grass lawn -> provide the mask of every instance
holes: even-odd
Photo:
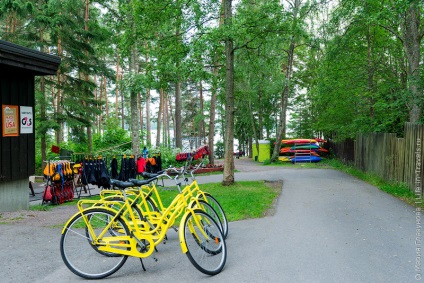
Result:
[[[221,183],[200,184],[201,190],[211,193],[219,202],[225,211],[228,221],[234,221],[252,218],[259,218],[273,213],[273,206],[282,189],[282,182],[254,181],[240,181],[229,187],[222,186]],[[161,198],[165,206],[169,205],[179,191],[175,188],[165,188],[158,187]],[[53,210],[57,206],[49,205],[35,205],[30,207],[31,210]],[[66,202],[60,205],[76,205],[77,200],[70,202]],[[100,196],[93,196],[92,199],[98,199]]]
[[[250,181],[238,181],[234,185],[226,187],[221,185],[221,183],[217,183],[201,184],[200,187],[202,191],[208,192],[216,198],[223,208],[226,214],[228,221],[234,221],[252,218],[260,218],[272,212],[274,202],[281,192],[282,186],[282,182]],[[178,190],[160,190],[161,197],[166,205],[170,203],[175,196]]]

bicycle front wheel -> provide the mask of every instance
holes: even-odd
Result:
[[[224,211],[222,207],[216,199],[209,193],[204,192],[198,195],[198,199],[202,199],[204,200],[214,209],[217,214],[218,215],[220,224],[222,228],[222,233],[225,239],[227,238],[228,234],[228,221]]]
[[[126,261],[128,256],[102,252],[98,248],[93,241],[91,236],[87,233],[89,225],[94,231],[96,237],[105,229],[115,215],[114,213],[103,208],[89,208],[73,217],[68,223],[63,232],[60,243],[60,249],[62,258],[67,267],[74,273],[79,276],[88,279],[100,279],[111,275],[121,268]],[[117,218],[108,229],[108,233],[103,237],[108,237],[125,236],[129,235],[129,230],[125,222],[121,218]],[[88,224],[84,221],[84,217],[88,220]],[[129,247],[122,247],[122,249],[129,249]]]
[[[191,263],[200,271],[208,275],[215,275],[221,272],[226,262],[227,252],[225,241],[220,228],[216,222],[210,215],[199,209],[196,209],[188,215],[184,222],[183,230],[184,228],[184,241],[188,250],[186,253]]]

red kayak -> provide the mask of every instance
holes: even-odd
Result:
[[[301,144],[306,144],[315,143],[318,141],[314,139],[288,139],[286,140],[282,140],[282,143],[286,145]]]

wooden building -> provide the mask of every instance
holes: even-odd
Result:
[[[59,57],[47,54],[4,41],[0,41],[0,98],[1,112],[0,119],[1,125],[0,148],[0,211],[14,211],[29,208],[29,198],[28,177],[35,174],[35,76],[55,75],[61,62]]]

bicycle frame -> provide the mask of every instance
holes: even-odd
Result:
[[[140,193],[140,189],[143,193],[146,199],[148,196],[153,201],[155,206],[159,209],[159,213],[163,214],[167,209],[163,203],[162,199],[158,190],[154,182],[152,180],[147,186],[146,184],[132,187],[126,189],[126,194],[134,196]],[[181,190],[181,183],[178,182],[178,177],[183,176],[185,180],[184,173],[186,168],[181,172],[179,172],[174,169],[177,173],[177,177],[172,178],[166,174],[160,175],[154,178],[160,178],[160,176],[166,176],[174,180],[178,188],[180,194],[183,194],[187,204],[188,204],[190,200],[194,201],[199,207],[199,196],[202,196],[205,201],[205,192],[201,191],[196,180],[192,178],[193,179],[192,183],[188,185],[186,181],[185,187]],[[102,199],[106,199],[108,197],[118,196],[122,196],[122,192],[118,190],[103,190],[100,194]],[[158,212],[148,211],[149,216],[154,216]],[[148,207],[144,199],[144,204],[147,209]],[[139,196],[138,199],[142,199]],[[198,169],[196,168],[194,171]]]
[[[83,213],[83,218],[88,230],[91,241],[93,245],[97,246],[99,250],[104,252],[125,255],[142,258],[148,257],[153,253],[154,249],[165,237],[167,231],[178,217],[184,212],[179,231],[180,241],[180,245],[183,253],[187,253],[188,249],[184,240],[183,231],[183,224],[186,218],[191,214],[195,215],[191,206],[187,204],[187,199],[181,193],[176,196],[170,205],[155,222],[158,225],[153,229],[144,221],[140,224],[144,227],[141,227],[131,208],[133,204],[141,198],[144,208],[143,213],[150,213],[146,199],[141,189],[140,192],[134,199],[130,200],[124,191],[122,191],[124,198],[124,205],[120,202],[104,200],[97,201],[91,200],[79,200],[78,205],[79,213],[90,210],[94,205],[104,204],[103,208],[114,214],[112,218],[108,220],[108,223],[97,237],[89,219]],[[129,236],[106,236],[106,233],[115,225],[116,221],[120,217],[131,230]],[[114,203],[121,205],[120,210],[115,210],[107,206]],[[129,213],[129,217],[132,223],[125,218],[121,217],[124,213]],[[199,217],[193,217],[197,225],[201,226]],[[205,238],[210,238],[206,232],[201,230],[201,232]],[[82,207],[86,204],[92,204],[93,206],[88,208]],[[66,228],[61,231],[63,235]],[[194,229],[189,230],[195,233]],[[147,241],[147,244],[142,241]],[[142,249],[138,250],[141,246]]]

